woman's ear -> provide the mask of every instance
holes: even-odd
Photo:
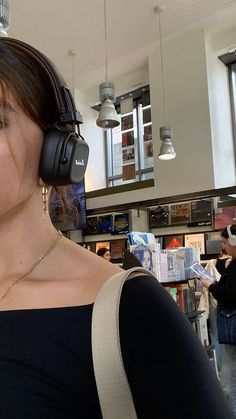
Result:
[[[41,187],[45,186],[45,182],[43,182],[43,181],[39,176],[39,186]]]

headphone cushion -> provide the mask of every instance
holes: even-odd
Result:
[[[228,237],[229,235],[228,240],[228,241],[231,246],[236,246],[236,235],[234,235],[231,231],[231,225],[228,225],[227,227]]]
[[[46,184],[54,186],[61,186],[79,182],[83,179],[87,165],[89,152],[88,146],[86,142],[78,137],[77,133],[73,132],[64,131],[56,129],[51,129],[45,136],[42,148],[39,167],[39,173],[41,178]]]

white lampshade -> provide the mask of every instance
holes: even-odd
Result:
[[[114,105],[111,99],[105,99],[102,104],[100,110],[99,115],[96,121],[96,124],[101,128],[106,128],[104,129],[110,128],[114,128],[120,125],[120,119],[117,113]]]

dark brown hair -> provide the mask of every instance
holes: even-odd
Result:
[[[107,248],[99,248],[97,252],[97,255],[103,257],[101,256],[105,256],[103,255],[108,251],[110,250]]]
[[[20,107],[27,116],[45,132],[59,120],[59,111],[56,100],[54,91],[50,80],[45,70],[32,55],[27,53],[27,50],[23,50],[13,43],[9,44],[0,39],[0,90],[3,102],[8,91],[12,94]],[[63,210],[71,207],[67,198],[67,191],[65,187],[52,188],[52,195],[58,194],[59,195]]]
[[[59,119],[59,111],[56,103],[55,96],[51,83],[45,71],[32,56],[25,51],[23,51],[15,44],[6,44],[0,39],[0,84],[4,97],[7,89],[13,94],[17,102],[26,115],[38,125],[42,130],[46,130],[48,128]]]

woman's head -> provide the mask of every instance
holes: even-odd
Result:
[[[236,256],[236,224],[232,224],[234,225],[229,225],[222,231],[221,235],[223,243],[223,246],[227,254],[234,257]]]
[[[12,207],[18,206],[27,200],[39,190],[39,175],[38,170],[42,145],[45,132],[57,122],[59,118],[59,110],[54,90],[53,85],[45,69],[36,57],[25,48],[21,48],[20,44],[16,41],[6,38],[0,38],[0,141],[1,145],[0,156],[0,179],[7,179],[1,187],[0,196],[0,214],[4,213]]]
[[[19,45],[6,38],[0,38],[0,79],[1,95],[4,97],[8,92],[12,95],[23,112],[37,125],[44,131],[59,119],[59,112],[52,84],[46,71],[33,54],[26,49],[22,49]]]
[[[99,250],[98,248],[97,255],[108,261],[112,260],[111,259],[110,250],[106,248],[100,248]]]

